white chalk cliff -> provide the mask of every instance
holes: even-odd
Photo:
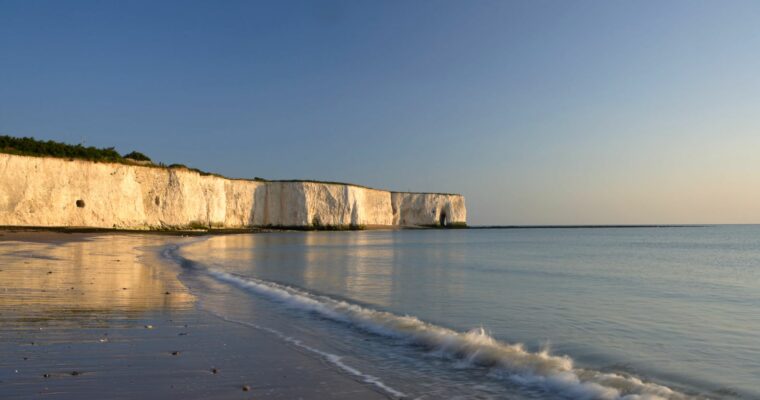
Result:
[[[182,229],[204,227],[226,229],[261,227],[331,227],[443,225],[457,225],[467,223],[464,196],[452,194],[390,192],[346,184],[321,183],[301,181],[256,181],[224,178],[181,168],[170,168],[0,154],[0,226],[79,227],[130,229]]]

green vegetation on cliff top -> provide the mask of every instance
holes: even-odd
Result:
[[[27,156],[63,158],[84,160],[96,162],[107,162],[167,168],[182,168],[194,171],[204,175],[211,175],[222,176],[203,171],[180,164],[173,164],[168,167],[162,163],[155,164],[149,157],[137,150],[124,155],[119,154],[113,147],[103,148],[97,148],[80,144],[74,145],[53,141],[43,141],[28,137],[19,138],[0,134],[0,153],[4,153]]]
[[[134,151],[124,155],[119,154],[113,147],[99,148],[79,144],[73,145],[50,140],[44,141],[28,137],[19,138],[6,135],[0,135],[0,153],[41,157],[50,157],[85,160],[96,162],[107,162],[163,168],[175,169],[185,169],[196,172],[204,176],[211,175],[229,179],[239,179],[241,178],[232,178],[179,164],[166,165],[162,163],[155,163],[147,156],[142,153]],[[366,186],[341,182],[325,181],[304,179],[290,180],[272,180],[256,177],[252,179],[241,179],[265,182],[307,182],[325,184],[347,185],[369,189],[375,189]],[[436,193],[446,195],[452,195],[452,193]]]
[[[125,159],[112,147],[104,148],[86,147],[82,145],[73,145],[52,141],[40,141],[29,137],[19,138],[8,136],[0,136],[0,151],[7,153],[20,155],[45,156],[64,158],[73,158],[93,161],[118,162]]]

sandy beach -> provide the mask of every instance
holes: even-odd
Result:
[[[368,399],[385,397],[366,384],[353,379],[317,357],[281,341],[266,332],[228,322],[202,310],[191,290],[178,279],[179,267],[160,259],[157,250],[164,244],[189,240],[181,237],[149,234],[98,234],[2,231],[0,235],[0,399],[50,398],[71,399],[93,398],[274,399]]]

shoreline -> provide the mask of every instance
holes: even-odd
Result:
[[[453,224],[448,226],[428,225],[373,225],[351,226],[324,226],[320,227],[304,226],[271,226],[243,228],[175,229],[171,228],[163,229],[140,229],[110,228],[79,226],[34,226],[12,225],[0,225],[0,233],[41,232],[49,232],[67,234],[150,234],[172,236],[196,236],[234,234],[252,234],[276,232],[319,232],[380,230],[385,231],[412,230],[457,230],[461,229],[480,230],[507,230],[530,229],[631,229],[654,228],[705,228],[718,226],[747,225],[756,225],[754,224],[607,224],[595,224],[585,225],[581,224],[567,225],[467,225]]]
[[[285,399],[302,397],[320,399],[387,398],[373,388],[338,371],[317,358],[301,351],[264,332],[221,320],[201,307],[195,295],[179,278],[182,268],[161,258],[157,251],[165,246],[190,240],[179,236],[130,231],[57,232],[36,229],[19,232],[0,230],[0,355],[0,397],[11,399],[43,396],[66,399],[89,398],[206,398],[239,399],[252,398]]]
[[[423,226],[369,225],[351,228],[345,227],[323,227],[319,228],[294,226],[280,227],[225,228],[221,229],[212,228],[206,229],[130,229],[115,228],[83,227],[35,226],[22,226],[0,225],[0,241],[4,233],[16,234],[45,233],[95,235],[117,235],[122,234],[135,235],[177,236],[175,237],[192,236],[250,234],[285,232],[327,232],[344,231],[349,232],[364,231],[434,230],[470,229],[470,227],[461,227],[457,226],[447,227]]]

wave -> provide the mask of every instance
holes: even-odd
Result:
[[[249,277],[244,277],[214,268],[203,269],[216,279],[289,307],[317,314],[327,319],[347,324],[365,331],[382,336],[399,340],[414,346],[419,346],[458,363],[464,362],[475,366],[491,368],[495,374],[521,386],[539,389],[565,398],[583,400],[684,400],[692,398],[668,387],[650,382],[645,382],[634,376],[599,371],[575,367],[571,357],[550,354],[548,348],[537,352],[529,352],[520,344],[510,344],[496,340],[481,327],[463,333],[422,321],[413,316],[396,314],[350,303],[346,301],[308,292],[302,289]],[[309,348],[344,370],[380,387],[397,397],[404,397],[402,393],[386,386],[376,378],[362,373],[340,362],[338,356]],[[271,331],[288,341],[302,347],[307,345],[278,332]],[[178,256],[184,265],[195,264]]]

